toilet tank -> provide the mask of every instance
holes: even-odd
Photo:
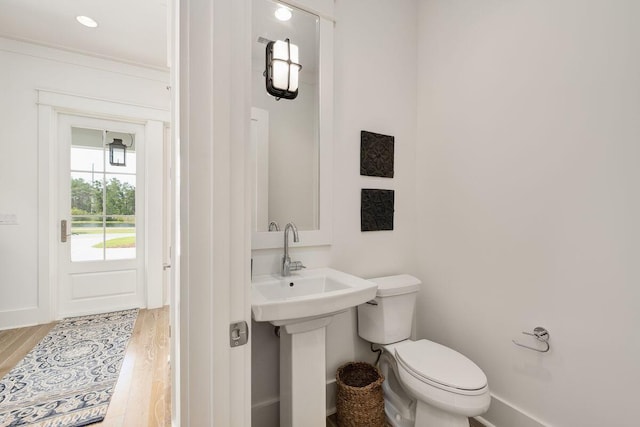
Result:
[[[414,315],[416,298],[421,282],[415,277],[407,274],[368,279],[377,284],[378,288],[374,304],[370,302],[358,306],[358,332],[360,337],[372,343],[383,344],[388,344],[404,340],[410,337]]]

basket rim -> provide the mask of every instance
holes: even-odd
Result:
[[[384,381],[384,377],[382,373],[378,367],[367,362],[359,361],[347,362],[341,365],[336,371],[336,383],[341,387],[351,390],[357,390],[362,391],[381,386]],[[376,380],[370,383],[365,386],[361,387],[352,386],[345,383],[340,379],[340,374],[344,368],[351,365],[367,366],[374,369],[378,376]]]

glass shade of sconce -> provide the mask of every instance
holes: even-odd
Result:
[[[122,139],[114,138],[112,142],[109,145],[109,161],[112,166],[126,166],[126,146],[122,143]]]
[[[298,46],[291,44],[288,38],[283,41],[272,41],[267,44],[266,51],[266,68],[265,75],[267,92],[278,99],[294,99],[298,96],[299,76],[299,72],[302,67],[299,63],[299,53]]]

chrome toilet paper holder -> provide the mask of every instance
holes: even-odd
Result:
[[[543,353],[548,352],[550,348],[549,340],[550,336],[549,332],[543,327],[538,326],[534,328],[533,332],[521,332],[523,334],[535,337],[538,341],[546,345],[546,349],[541,349],[522,344],[514,340],[511,341],[518,346],[526,348],[535,351]]]

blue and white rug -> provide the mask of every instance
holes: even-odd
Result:
[[[79,427],[102,421],[106,414],[138,313],[138,309],[64,319],[0,381],[0,426]]]

